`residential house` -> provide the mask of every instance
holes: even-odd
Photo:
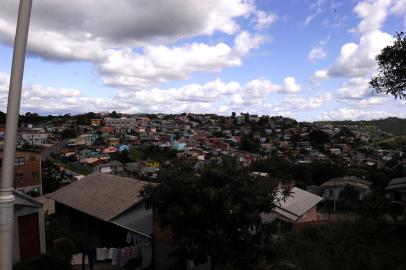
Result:
[[[115,147],[119,145],[120,143],[120,139],[118,138],[112,137],[107,139],[108,143],[109,146],[113,146]]]
[[[21,139],[28,144],[34,146],[39,146],[44,145],[48,143],[48,133],[44,131],[41,127],[41,129],[28,129],[21,132]]]
[[[100,173],[119,174],[124,171],[124,164],[116,160],[114,160],[106,163],[102,163],[97,165],[93,167],[94,172]]]
[[[117,146],[117,150],[121,153],[125,151],[129,152],[127,151],[129,151],[129,146],[124,144],[119,145]]]
[[[90,120],[91,126],[93,126],[100,127],[102,124],[102,119],[92,119]]]
[[[370,182],[355,176],[342,176],[344,177],[339,177],[331,179],[321,185],[323,192],[323,197],[328,200],[340,200],[340,194],[348,184],[349,185],[354,188],[359,194],[359,199],[361,200],[369,193],[372,183]]]
[[[142,259],[150,259],[146,262],[151,263],[152,252],[151,243],[153,224],[153,214],[151,209],[146,209],[141,196],[140,192],[147,183],[134,179],[126,178],[108,174],[103,174],[96,173],[87,176],[75,182],[52,193],[47,195],[51,199],[55,201],[55,220],[59,227],[68,234],[73,236],[81,242],[89,244],[96,247],[105,247],[110,248],[125,247],[133,245],[132,241],[142,242]]]
[[[102,153],[108,154],[115,153],[117,152],[117,148],[114,146],[109,146],[105,148],[102,150]]]
[[[403,178],[397,178],[393,179],[390,181],[385,189],[386,194],[386,198],[392,200],[390,201],[396,202],[402,204],[406,206],[406,177],[401,177]]]
[[[266,213],[260,214],[263,222],[271,223],[277,221],[285,224],[287,228],[291,228],[297,226],[303,227],[303,224],[299,225],[301,223],[310,223],[320,221],[321,217],[318,212],[317,207],[319,203],[323,200],[323,198],[309,192],[296,187],[292,187],[290,196],[289,196],[284,199],[281,191],[277,193],[278,202],[276,204],[274,210],[270,213]]]
[[[15,189],[24,193],[33,192],[40,194],[42,194],[42,187],[41,164],[41,156],[38,152],[34,151],[24,150],[17,150],[14,165],[14,185]],[[3,158],[3,154],[1,151],[0,156],[1,162]],[[0,170],[1,168],[2,161],[0,164]]]

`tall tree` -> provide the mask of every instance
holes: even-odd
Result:
[[[177,258],[183,260],[204,258],[208,255],[212,257],[212,261],[216,269],[254,269],[265,257],[265,243],[270,240],[267,228],[261,221],[260,213],[272,211],[275,201],[275,190],[271,187],[267,189],[258,187],[256,179],[252,178],[246,169],[242,167],[234,160],[227,160],[220,163],[214,163],[207,165],[196,174],[191,168],[183,167],[177,167],[161,175],[159,184],[147,187],[143,192],[143,196],[147,205],[157,210],[159,220],[161,225],[171,227],[177,247]]]
[[[396,39],[393,44],[384,48],[381,52],[376,58],[379,66],[379,74],[371,79],[370,84],[375,91],[379,93],[384,93],[393,95],[396,98],[406,98],[406,36],[404,32],[400,32],[395,35]]]

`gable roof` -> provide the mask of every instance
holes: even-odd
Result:
[[[140,192],[147,183],[139,180],[121,177],[109,174],[95,173],[87,176],[71,184],[48,195],[48,197],[57,202],[104,221],[109,221],[125,211],[141,202]]]
[[[339,177],[331,179],[321,185],[321,187],[330,187],[345,186],[348,184],[361,188],[365,189],[369,189],[369,188],[372,184],[371,182],[367,181],[355,176],[342,176],[344,177]]]
[[[13,190],[13,194],[15,197],[15,205],[16,205],[41,208],[43,205],[42,203],[34,198],[19,191],[15,190]]]
[[[279,214],[286,217],[291,220],[295,221],[301,216],[319,203],[323,198],[301,189],[296,187],[291,189],[291,196],[290,196],[276,204],[274,211]]]

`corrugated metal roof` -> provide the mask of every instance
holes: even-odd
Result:
[[[274,211],[294,221],[298,219],[301,216],[319,203],[323,198],[301,189],[294,186],[291,191],[291,196],[290,196],[276,204]]]
[[[147,183],[139,180],[121,177],[108,174],[95,173],[87,176],[71,184],[48,195],[48,197],[60,203],[104,221],[109,221],[140,202],[141,202],[140,192]]]
[[[15,200],[14,204],[17,205],[33,207],[42,207],[42,203],[34,198],[30,196],[16,190],[13,190],[13,195],[15,196]]]
[[[110,221],[111,222],[134,232],[141,234],[149,238],[152,234],[153,222],[153,213],[151,209],[145,209],[145,205],[143,203],[129,210],[117,217]]]
[[[344,177],[339,177],[331,179],[321,185],[321,187],[330,187],[345,186],[348,184],[355,186],[357,186],[365,189],[369,189],[369,188],[372,184],[371,182],[367,181],[355,176],[342,176]]]
[[[398,190],[405,189],[406,187],[406,177],[401,177],[403,178],[396,178],[391,180],[386,188],[386,190]]]

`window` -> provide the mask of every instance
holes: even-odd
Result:
[[[21,182],[22,182],[24,177],[23,178],[23,173],[16,173],[15,176],[15,180]]]
[[[25,157],[17,157],[16,156],[14,165],[17,166],[21,166],[25,165]]]

